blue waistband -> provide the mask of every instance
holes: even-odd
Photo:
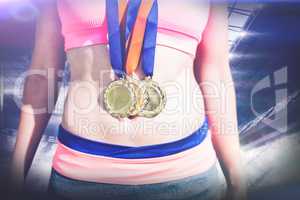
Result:
[[[182,139],[172,142],[153,145],[140,146],[136,147],[119,145],[105,143],[91,140],[80,137],[73,134],[65,129],[60,125],[59,128],[58,140],[64,145],[72,149],[88,154],[105,156],[117,158],[137,159],[140,158],[149,158],[160,157],[175,154],[194,147],[199,144],[204,140],[207,135],[208,129],[208,123],[206,118],[201,127],[196,131],[192,134]]]

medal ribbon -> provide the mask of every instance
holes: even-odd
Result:
[[[111,64],[117,76],[122,77],[126,73],[130,75],[135,71],[138,66],[141,57],[143,71],[146,76],[152,76],[153,74],[156,39],[157,32],[158,10],[157,0],[129,0],[128,4],[126,0],[106,0],[106,11],[108,23],[109,47]],[[124,56],[127,51],[127,57]],[[119,16],[115,16],[117,12]],[[128,15],[125,15],[126,11]]]
[[[124,50],[123,45],[121,39],[121,25],[119,21],[123,19],[121,13],[123,7],[120,6],[120,10],[119,11],[118,0],[106,0],[106,12],[108,24],[108,31],[109,47],[110,59],[112,67],[115,73],[118,77],[122,77],[124,73],[123,70],[123,66]],[[117,16],[116,18],[116,14],[118,14]]]
[[[153,76],[154,66],[155,55],[156,39],[157,35],[158,19],[158,5],[157,0],[154,0],[152,8],[148,17],[147,22],[144,40],[143,46],[142,63],[142,68],[145,75],[145,76],[149,76],[151,77]]]

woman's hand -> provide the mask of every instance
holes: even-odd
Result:
[[[18,199],[18,195],[19,196],[24,193],[25,180],[23,171],[20,167],[19,162],[18,164],[14,157],[11,165],[8,176],[8,184],[7,182],[8,189],[7,193],[8,192],[11,199]]]
[[[227,200],[247,200],[247,188],[246,179],[240,174],[242,173],[238,173],[235,175],[231,175],[228,182],[228,187],[225,198]]]
[[[242,188],[228,188],[225,198],[225,200],[247,200],[247,191],[244,187]]]

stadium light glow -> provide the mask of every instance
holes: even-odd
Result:
[[[240,32],[239,36],[242,37],[248,36],[246,35],[249,34],[245,31],[241,31],[243,32]]]

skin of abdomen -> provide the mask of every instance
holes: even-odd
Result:
[[[62,122],[62,126],[74,134],[84,138],[114,144],[118,144],[130,146],[136,146],[149,145],[169,142],[181,139],[191,134],[200,127],[204,119],[204,104],[202,94],[194,75],[193,66],[194,57],[190,55],[171,48],[160,46],[158,45],[156,49],[155,64],[153,80],[157,81],[166,91],[167,102],[164,111],[154,118],[149,118],[137,117],[133,119],[120,119],[114,118],[106,112],[103,106],[103,91],[115,77],[110,63],[107,45],[94,45],[85,47],[72,49],[67,51],[67,57],[70,68],[71,77],[68,90],[67,96],[65,100]],[[140,79],[145,78],[140,65],[133,76]]]

